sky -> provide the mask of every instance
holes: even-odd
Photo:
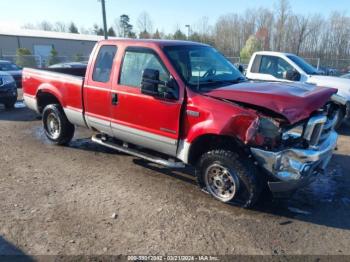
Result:
[[[115,20],[122,14],[127,14],[131,17],[131,22],[136,28],[137,18],[141,12],[146,11],[151,17],[155,28],[168,33],[172,33],[178,28],[185,31],[185,24],[195,25],[201,17],[206,16],[209,18],[209,23],[214,24],[219,16],[229,13],[242,13],[249,8],[254,8],[263,7],[273,9],[277,0],[174,0],[170,1],[166,0],[106,0],[108,26],[113,25]],[[23,25],[29,23],[35,24],[43,20],[53,23],[57,21],[62,21],[66,23],[73,21],[80,27],[91,28],[94,23],[102,24],[100,4],[99,0],[1,0],[1,5],[0,28],[6,29],[19,28]],[[303,14],[307,14],[320,13],[326,16],[333,11],[346,11],[349,15],[350,9],[350,0],[290,0],[290,4],[294,13]]]

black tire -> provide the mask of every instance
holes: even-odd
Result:
[[[10,103],[5,103],[5,108],[9,110],[12,109],[14,109],[15,103],[16,102],[8,102]]]
[[[44,108],[42,119],[45,132],[48,139],[57,145],[67,145],[72,139],[74,135],[75,129],[74,125],[69,122],[61,106],[56,104],[52,104],[54,105],[49,105]]]
[[[213,150],[202,155],[199,160],[196,167],[196,175],[199,186],[211,194],[215,198],[223,202],[232,204],[240,207],[247,208],[254,206],[258,199],[263,188],[262,179],[259,179],[257,169],[249,159],[240,157],[234,152],[226,150]],[[228,198],[223,199],[219,197],[213,192],[216,185],[209,186],[210,180],[215,181],[209,173],[212,168],[216,168],[217,166],[225,168],[225,176],[230,179],[224,178],[225,188],[228,180],[229,187],[232,183],[236,185],[227,190]],[[232,188],[235,190],[230,190]]]
[[[335,125],[335,130],[339,130],[341,127],[343,123],[345,117],[345,113],[343,109],[339,109],[338,121],[337,122]]]

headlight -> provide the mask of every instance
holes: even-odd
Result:
[[[302,138],[304,130],[304,126],[302,123],[301,125],[294,127],[287,131],[282,134],[282,140],[286,141],[290,139],[297,139]]]
[[[10,84],[16,81],[14,79],[11,75],[2,75],[4,76],[0,76],[0,85],[5,85]]]

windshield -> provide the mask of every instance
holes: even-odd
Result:
[[[21,69],[14,64],[5,62],[6,63],[0,63],[0,71],[14,71],[19,70]]]
[[[308,63],[303,59],[297,56],[291,55],[287,56],[287,57],[300,67],[306,74],[310,75],[314,75],[318,74],[318,73],[317,69],[313,67],[313,66]]]
[[[197,90],[208,89],[210,90],[225,85],[245,81],[246,79],[235,66],[231,64],[228,60],[215,49],[208,46],[200,46],[170,46],[164,47],[164,51],[177,71],[188,86]]]

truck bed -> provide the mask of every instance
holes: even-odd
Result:
[[[78,72],[78,70],[69,68],[42,70],[25,68],[23,71],[23,84],[24,100],[28,107],[42,114],[43,106],[41,105],[40,94],[43,93],[50,94],[57,99],[63,108],[69,120],[73,123],[79,125],[85,125],[83,114],[83,101],[82,97],[84,78],[82,75],[82,71]]]
[[[83,68],[50,68],[42,69],[42,71],[44,71],[60,73],[72,76],[85,77],[87,69],[87,67]]]

